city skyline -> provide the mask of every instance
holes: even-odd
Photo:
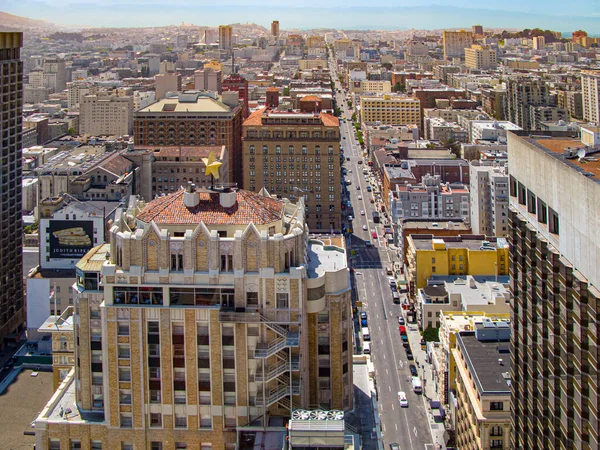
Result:
[[[136,20],[134,26],[141,27],[177,25],[181,22],[215,26],[222,23],[253,22],[268,28],[272,17],[280,19],[282,29],[298,28],[397,29],[428,29],[469,27],[474,22],[489,28],[540,28],[568,32],[579,28],[589,29],[594,36],[600,14],[600,8],[591,2],[580,0],[569,11],[578,11],[576,15],[564,15],[558,1],[544,2],[537,1],[522,3],[512,1],[504,4],[502,9],[477,8],[465,1],[451,2],[444,0],[420,4],[410,1],[397,2],[382,0],[373,5],[363,6],[357,1],[330,3],[328,7],[322,7],[316,2],[309,2],[301,7],[287,6],[278,1],[276,6],[265,0],[251,3],[246,0],[236,0],[220,5],[191,3],[185,0],[174,1],[167,12],[157,1],[143,2],[144,8],[140,10],[141,1],[134,0],[118,5],[119,15],[115,15],[116,2],[106,2],[100,5],[84,0],[63,5],[52,1],[25,0],[25,1],[4,6],[4,12],[33,19],[49,21],[61,25],[87,27],[132,27],[131,14],[135,14]],[[264,8],[269,8],[269,18],[264,15]]]

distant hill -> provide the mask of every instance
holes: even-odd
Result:
[[[36,20],[14,15],[0,11],[0,30],[7,29],[13,30],[16,29],[47,28],[51,28],[57,26],[51,22],[43,20]]]

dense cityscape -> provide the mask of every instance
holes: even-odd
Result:
[[[0,198],[0,448],[50,450],[288,450],[600,449],[600,290],[600,39],[591,32],[470,26],[433,30],[296,29],[274,19],[268,28],[252,23],[123,28],[63,26],[0,12]]]

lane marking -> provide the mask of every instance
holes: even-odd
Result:
[[[413,428],[413,431],[416,438],[418,434],[418,432],[416,426]]]
[[[393,403],[391,404],[392,410],[395,410],[394,404]]]

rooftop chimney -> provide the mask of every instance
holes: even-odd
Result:
[[[233,207],[236,203],[237,199],[237,195],[235,190],[226,190],[220,193],[220,203],[223,208],[229,208]]]
[[[199,194],[196,190],[196,185],[190,182],[189,182],[187,188],[184,193],[184,205],[189,208],[193,208],[199,204]]]

